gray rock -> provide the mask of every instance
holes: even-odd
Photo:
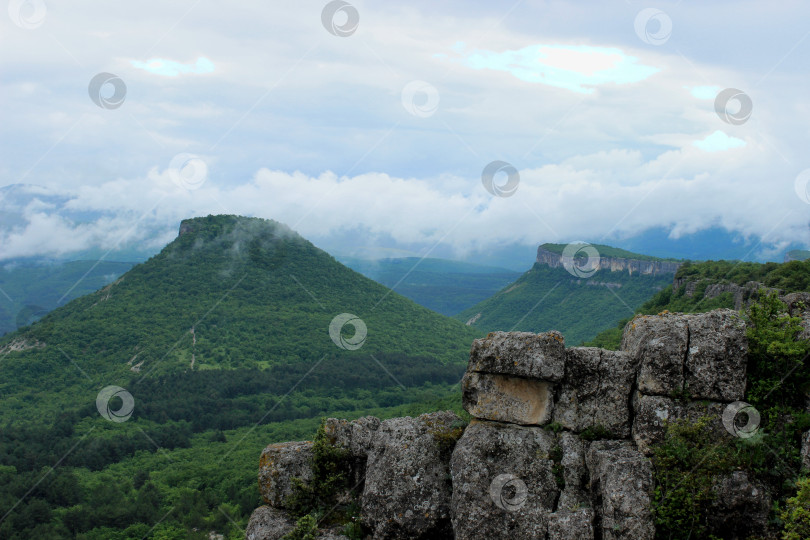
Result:
[[[457,540],[488,538],[545,538],[551,514],[560,491],[553,474],[554,463],[550,457],[557,444],[555,435],[540,428],[474,420],[467,428],[455,447],[450,464],[453,484],[452,503],[453,529]]]
[[[252,513],[247,526],[245,536],[246,540],[276,540],[291,532],[295,526],[295,521],[291,519],[282,511],[266,506],[261,506]]]
[[[553,393],[548,382],[537,380],[487,373],[467,372],[462,381],[462,400],[465,410],[476,418],[529,425],[541,425],[551,420]]]
[[[661,396],[649,396],[637,395],[634,401],[635,414],[632,431],[632,437],[639,451],[647,455],[651,455],[653,446],[663,441],[665,437],[668,423],[684,419],[692,423],[704,416],[710,417],[712,431],[719,440],[731,442],[732,437],[724,427],[722,421],[722,416],[727,405],[722,403],[693,401],[687,402]]]
[[[652,469],[650,461],[625,441],[595,441],[590,446],[586,455],[586,461],[590,474],[590,488],[596,502],[595,508],[601,520],[601,537],[605,540],[624,539],[641,540],[654,539],[655,529],[650,506],[653,488]]]
[[[551,540],[593,540],[594,536],[594,529],[593,525],[594,517],[594,511],[590,508],[581,508],[571,511],[558,511],[550,516],[548,530],[548,538]]]
[[[268,445],[263,451],[260,458],[259,475],[258,474],[260,492],[265,502],[276,508],[285,508],[285,501],[293,492],[293,478],[299,478],[306,482],[311,480],[310,462],[312,455],[312,442],[305,441],[303,442],[293,442],[279,443]]]
[[[712,508],[707,517],[710,531],[730,540],[743,540],[753,537],[759,537],[767,531],[769,514],[771,505],[771,498],[766,487],[757,481],[751,481],[745,471],[735,471],[719,480],[713,488],[716,495]]]
[[[639,362],[639,373],[637,379],[637,387],[643,394],[672,396],[685,390],[695,399],[706,399],[728,402],[741,399],[745,391],[747,345],[744,320],[735,312],[726,308],[705,313],[688,315],[665,313],[654,316],[644,315],[635,317],[624,329],[622,349]]]
[[[682,391],[684,383],[684,363],[688,348],[688,325],[683,315],[666,313],[655,316],[647,315],[636,316],[624,328],[621,350],[626,352],[640,365],[637,380],[637,387],[642,393],[652,395],[669,395]]]
[[[383,421],[376,431],[368,457],[364,490],[361,499],[361,514],[363,521],[374,530],[374,538],[397,539],[452,535],[450,527],[450,510],[451,488],[448,460],[452,437],[460,420],[454,413],[447,411],[422,415],[417,418],[405,417]]]
[[[585,444],[577,435],[567,432],[562,432],[559,437],[559,442],[562,452],[561,464],[564,468],[564,477],[566,488],[581,488],[584,486],[587,473],[585,462]]]
[[[802,435],[801,452],[801,465],[802,469],[806,470],[810,470],[810,430],[809,430]]]
[[[686,390],[693,399],[704,399],[729,402],[741,399],[745,395],[747,355],[748,348],[745,333],[746,327],[742,317],[734,311],[727,309],[721,309],[699,314],[686,315],[689,333],[688,353],[684,366]]]
[[[492,332],[486,338],[478,339],[473,342],[467,371],[492,373],[525,377],[555,382],[562,380],[564,373],[565,354],[564,337],[558,332],[552,331],[539,334],[527,332]]]
[[[573,431],[580,432],[588,428],[602,427],[619,439],[630,435],[630,408],[629,401],[635,376],[636,359],[626,353],[595,348],[575,347],[566,350],[566,361],[565,376],[554,405],[554,421]]]
[[[326,435],[335,446],[348,450],[352,457],[366,458],[371,447],[374,434],[379,427],[381,423],[380,419],[373,416],[365,416],[350,422],[343,419],[330,418],[326,420],[324,427]]]

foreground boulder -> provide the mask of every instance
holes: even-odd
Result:
[[[596,441],[590,445],[586,458],[590,475],[590,487],[597,505],[603,540],[646,540],[655,538],[655,529],[650,505],[652,498],[653,483],[651,463],[627,441]]]
[[[312,441],[270,444],[261,453],[259,469],[259,485],[260,493],[265,502],[276,508],[285,508],[287,499],[293,492],[293,478],[298,478],[305,482],[311,481],[310,461],[312,457]]]
[[[417,418],[404,417],[383,421],[375,433],[368,457],[364,489],[361,498],[362,519],[373,531],[374,538],[401,539],[426,537],[431,538],[452,537],[450,518],[451,487],[449,465],[449,455],[461,430],[458,426],[460,419],[453,413],[448,411],[421,415]]]
[[[458,442],[451,458],[453,525],[456,539],[503,538],[546,538],[549,520],[560,491],[553,472],[554,463],[551,457],[556,444],[555,435],[540,428],[479,421],[472,421]]]
[[[565,428],[577,432],[581,432],[587,429],[599,429],[617,438],[627,437],[630,433],[630,411],[628,404],[635,376],[636,362],[632,356],[626,353],[587,347],[577,347],[566,350],[566,364],[565,377],[554,405],[554,420]]]
[[[643,394],[669,396],[685,394],[692,398],[729,402],[741,399],[745,392],[747,347],[744,322],[738,313],[728,309],[722,309],[704,313],[687,315],[666,313],[655,316],[647,315],[637,316],[626,325],[622,340],[622,349],[638,361],[640,365],[636,388]]]
[[[249,520],[246,530],[246,540],[276,540],[291,532],[295,526],[295,521],[293,520],[282,511],[268,506],[261,506],[254,511]]]
[[[549,382],[494,374],[473,372],[465,374],[462,383],[462,399],[465,410],[476,418],[527,425],[541,425],[550,421],[553,402],[553,394]]]
[[[474,372],[494,373],[554,382],[561,381],[564,375],[565,355],[564,337],[558,332],[553,331],[539,334],[527,332],[492,332],[486,338],[475,340],[472,346],[467,371]]]

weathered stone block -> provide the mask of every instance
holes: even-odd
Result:
[[[684,363],[688,347],[688,328],[686,320],[681,314],[666,314],[654,316],[646,315],[636,316],[624,328],[621,350],[625,352],[639,364],[639,373],[637,379],[638,388],[643,394],[658,395],[669,395],[682,391],[684,383]]]
[[[537,334],[527,332],[492,332],[486,338],[475,340],[472,346],[467,371],[492,373],[539,379],[554,382],[562,380],[564,373],[565,352],[564,337],[558,332],[553,331]]]
[[[566,374],[554,405],[553,420],[570,430],[580,432],[588,428],[602,427],[615,437],[620,438],[628,437],[630,433],[630,397],[635,376],[636,360],[626,353],[595,348],[577,347],[566,349]]]
[[[310,462],[312,455],[312,443],[308,441],[302,442],[291,442],[272,444],[266,447],[260,456],[259,479],[260,492],[265,502],[276,508],[285,508],[285,501],[293,492],[293,478],[297,477],[306,482],[311,480]]]
[[[464,409],[476,418],[528,425],[539,425],[550,421],[553,404],[553,394],[549,383],[544,381],[513,377],[496,374],[467,372],[462,381],[462,397]]]
[[[650,506],[653,488],[652,467],[650,461],[625,441],[594,441],[587,450],[586,461],[590,474],[590,487],[597,503],[596,512],[601,518],[601,537],[605,540],[652,540],[656,534]]]
[[[546,538],[549,518],[560,491],[554,479],[552,453],[557,443],[555,435],[540,428],[496,423],[476,420],[469,425],[452,453],[451,468],[453,486],[452,501],[453,529],[457,540],[488,538]]]
[[[261,506],[252,512],[246,529],[245,540],[278,540],[293,530],[295,526],[295,521],[282,511],[268,506]]]
[[[350,455],[354,457],[363,458],[367,457],[368,452],[371,447],[374,434],[379,427],[381,423],[380,419],[373,416],[365,416],[350,422],[344,419],[330,418],[326,420],[324,427],[325,433],[330,440],[335,446],[349,451]]]
[[[745,323],[739,314],[729,309],[723,309],[699,314],[685,315],[689,331],[689,341],[688,352],[684,367],[686,390],[693,399],[705,399],[730,402],[743,398],[746,384],[747,344]]]
[[[361,511],[364,522],[373,529],[374,538],[398,539],[452,536],[450,521],[451,485],[450,481],[448,441],[460,420],[454,413],[448,411],[421,415],[417,418],[405,417],[383,421],[375,433],[368,456],[365,484],[361,499]]]

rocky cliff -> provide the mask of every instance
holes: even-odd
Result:
[[[462,431],[459,418],[450,411],[388,420],[367,417],[350,422],[330,418],[325,425],[329,443],[352,456],[344,472],[353,479],[361,517],[372,539],[434,538],[654,539],[652,447],[663,439],[668,421],[708,418],[715,438],[727,442],[750,435],[753,416],[745,410],[747,344],[743,319],[733,310],[716,310],[708,313],[637,316],[625,327],[621,351],[565,346],[561,333],[496,332],[474,342],[462,386],[464,407],[474,418]],[[295,479],[311,480],[312,442],[270,444],[261,455],[259,485],[266,504],[254,512],[247,530],[247,540],[278,539],[292,530],[295,522],[286,514]],[[711,528],[729,539],[765,535],[771,503],[765,487],[740,470],[717,478]],[[339,530],[321,530],[319,538],[345,538]]]
[[[650,274],[654,275],[663,274],[674,274],[683,263],[673,261],[653,260],[643,260],[604,256],[600,256],[598,264],[598,270],[615,271],[626,271],[631,274]],[[554,268],[563,267],[562,254],[553,252],[545,249],[542,245],[538,247],[536,262]]]

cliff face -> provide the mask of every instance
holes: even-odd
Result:
[[[474,342],[462,387],[463,408],[474,418],[465,428],[451,411],[384,421],[369,416],[352,422],[331,419],[325,424],[329,441],[352,457],[344,473],[352,480],[362,521],[372,539],[436,538],[643,539],[654,539],[652,447],[664,438],[667,422],[683,419],[692,422],[708,416],[718,442],[732,444],[735,438],[751,436],[738,421],[746,383],[747,344],[743,319],[731,309],[705,313],[638,316],[625,326],[621,351],[566,346],[560,333],[495,332]],[[247,540],[272,540],[290,532],[295,524],[286,512],[294,477],[309,480],[313,442],[270,444],[262,454],[259,477],[260,490],[267,505],[254,512],[247,530]],[[717,507],[712,510],[712,531],[728,539],[767,534],[770,501],[767,489],[741,470],[717,478]],[[318,538],[345,538],[338,529],[320,531]]]
[[[624,258],[610,257],[600,257],[599,264],[599,270],[614,271],[626,271],[632,274],[656,275],[661,274],[674,274],[683,263],[668,261],[641,260]],[[540,246],[538,249],[536,262],[554,268],[563,267],[562,258],[562,254],[551,252]]]

